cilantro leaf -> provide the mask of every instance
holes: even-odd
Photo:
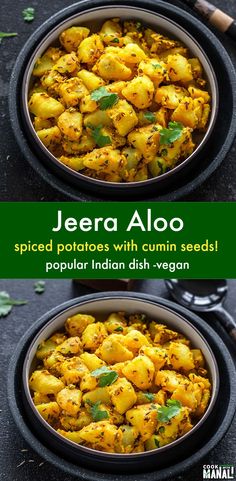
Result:
[[[34,283],[34,289],[35,293],[41,294],[42,293],[45,291],[45,281],[38,281]]]
[[[119,332],[123,332],[123,330],[124,330],[122,326],[118,326],[118,327],[114,329],[114,331]]]
[[[165,403],[167,404],[166,406],[162,406],[159,408],[158,409],[158,421],[166,423],[168,423],[170,419],[176,416],[180,412],[182,405],[178,400],[174,400],[170,399]]]
[[[95,403],[88,399],[87,401],[86,399],[86,403],[89,404],[90,408],[90,413],[93,419],[93,421],[98,422],[109,417],[108,412],[104,410],[100,410],[99,407],[101,403],[101,401],[98,401]]]
[[[147,111],[147,112],[144,113],[144,118],[147,120],[151,123],[155,122],[156,120],[155,114],[152,112]]]
[[[155,397],[156,396],[152,393],[146,392],[144,394],[147,399],[151,402],[154,401]]]
[[[105,110],[111,107],[117,103],[119,99],[118,95],[116,93],[112,93],[108,91],[105,87],[100,87],[92,92],[91,95],[91,99],[95,101],[99,104],[101,110]]]
[[[108,136],[104,136],[102,133],[102,125],[96,126],[88,125],[88,126],[92,131],[92,136],[96,143],[99,147],[103,147],[112,143],[111,140],[112,139]]]
[[[29,8],[25,8],[22,12],[22,14],[24,21],[28,22],[32,22],[34,20],[35,16],[35,9],[32,7],[27,7]]]
[[[108,386],[112,384],[117,380],[118,376],[117,372],[109,369],[105,366],[102,366],[102,367],[95,370],[91,372],[91,376],[96,377],[100,378],[99,379],[98,383],[99,387],[103,387]]]
[[[8,293],[4,291],[1,291],[0,294],[0,317],[7,316],[11,311],[13,306],[16,305],[23,305],[27,303],[27,301],[23,300],[15,300],[11,298],[10,297]]]
[[[154,441],[157,448],[159,448],[160,447],[159,440],[156,438],[154,438]]]
[[[154,64],[153,62],[152,65],[155,69],[160,68],[164,68],[160,65],[162,64],[156,63]]]
[[[12,33],[4,32],[0,32],[0,43],[1,43],[3,38],[14,37],[18,35],[18,33]]]
[[[158,433],[163,433],[165,431],[165,427],[163,426],[161,426],[158,431]]]
[[[114,43],[119,43],[119,38],[116,37],[114,38],[109,42]]]
[[[169,122],[168,126],[168,130],[167,128],[163,128],[160,132],[160,143],[161,145],[166,144],[170,144],[176,140],[180,137],[183,129],[183,125],[179,122]]]

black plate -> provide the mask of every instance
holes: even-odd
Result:
[[[212,423],[206,436],[204,444],[194,452],[182,461],[164,469],[148,472],[148,467],[146,467],[146,472],[141,474],[123,475],[115,474],[115,481],[133,481],[135,476],[135,481],[163,481],[177,475],[190,468],[208,454],[209,451],[215,447],[227,431],[231,423],[236,407],[236,398],[235,371],[234,364],[228,351],[220,337],[199,317],[182,307],[170,301],[145,294],[119,292],[114,294],[112,291],[111,296],[116,297],[123,296],[149,300],[170,308],[188,319],[204,336],[213,350],[218,365],[221,382],[221,386],[217,403],[214,409],[217,415]],[[106,297],[108,293],[100,293],[81,297],[65,303],[52,310],[39,319],[28,331],[21,340],[11,360],[8,376],[8,392],[10,408],[16,423],[23,436],[33,449],[55,466],[68,474],[74,475],[88,481],[114,481],[114,474],[100,472],[89,470],[74,464],[56,455],[55,453],[44,446],[35,435],[33,427],[28,425],[28,421],[23,408],[21,388],[21,375],[25,354],[32,340],[41,327],[51,318],[64,309],[69,307],[81,301],[94,299],[96,297]],[[180,457],[184,457],[184,453],[180,453]],[[104,472],[106,467],[104,464]]]
[[[216,73],[219,86],[219,112],[213,134],[194,162],[188,165],[173,176],[173,183],[164,186],[162,191],[160,184],[155,187],[155,191],[147,189],[138,196],[139,200],[172,201],[188,194],[203,182],[210,176],[223,160],[229,150],[234,138],[236,130],[236,77],[233,65],[227,53],[215,35],[201,22],[193,16],[175,6],[160,0],[128,0],[112,1],[91,0],[93,1],[84,0],[76,4],[66,8],[52,17],[41,26],[27,42],[21,52],[16,63],[11,77],[9,103],[12,126],[18,143],[24,156],[36,171],[40,175],[55,188],[72,199],[81,201],[102,200],[108,197],[115,200],[137,199],[132,189],[128,189],[127,196],[122,191],[122,199],[120,194],[115,197],[110,194],[106,196],[105,192],[89,193],[81,190],[56,175],[43,164],[28,143],[22,120],[20,103],[22,80],[26,65],[37,44],[56,24],[69,16],[88,8],[114,4],[136,6],[165,15],[176,22],[192,35],[203,48],[210,60]]]

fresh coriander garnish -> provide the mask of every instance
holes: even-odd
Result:
[[[183,128],[183,124],[182,124],[179,122],[169,122],[168,126],[168,130],[167,128],[163,128],[160,132],[160,143],[161,145],[166,144],[170,144],[176,140],[181,136]]]
[[[100,109],[103,110],[110,108],[118,102],[119,98],[117,94],[109,92],[105,87],[100,87],[92,92],[91,95],[91,99],[97,102],[98,102]]]
[[[144,113],[144,118],[147,120],[151,123],[155,122],[156,120],[155,114],[152,112],[147,111],[147,112]]]
[[[182,405],[180,401],[176,400],[169,399],[166,403],[166,406],[162,406],[159,408],[158,409],[158,421],[166,423],[170,421],[169,420],[179,414],[181,410]]]
[[[107,411],[100,410],[99,407],[101,403],[101,401],[96,401],[98,402],[94,403],[90,400],[86,400],[86,403],[89,404],[90,408],[90,413],[93,419],[93,421],[98,422],[104,419],[107,419],[109,416]]]
[[[161,156],[166,156],[168,153],[167,149],[162,149],[161,152]]]
[[[161,426],[158,431],[159,434],[160,432],[160,434],[164,432],[165,431],[165,427],[163,426]]]
[[[15,300],[11,298],[10,297],[8,293],[4,291],[1,291],[0,294],[0,317],[7,316],[11,311],[13,306],[22,305],[27,304],[28,301],[24,300]]]
[[[34,283],[34,289],[35,293],[41,294],[42,293],[45,291],[45,281],[38,281]]]
[[[118,327],[114,329],[114,331],[119,332],[123,332],[123,330],[124,330],[122,326],[118,326]]]
[[[154,437],[154,441],[157,448],[159,448],[159,440],[155,438]]]
[[[117,372],[109,369],[105,366],[102,366],[102,367],[95,370],[91,372],[91,376],[96,377],[100,378],[99,379],[98,383],[99,387],[103,387],[108,386],[112,384],[117,380],[118,376]]]
[[[119,43],[119,38],[116,37],[114,38],[109,42],[114,43]]]
[[[35,16],[35,9],[32,7],[27,7],[29,8],[25,8],[22,12],[22,14],[24,21],[28,22],[32,22],[34,20]]]
[[[88,125],[92,132],[92,136],[94,140],[99,147],[103,147],[107,145],[111,145],[111,138],[102,134],[102,125],[96,126]]]
[[[1,43],[3,38],[14,37],[18,35],[19,34],[14,32],[12,33],[4,32],[0,32],[0,43]]]
[[[156,396],[152,393],[145,392],[144,394],[145,396],[148,400],[149,401],[151,402],[154,401],[155,397]]]
[[[164,68],[160,65],[162,64],[156,63],[154,64],[153,62],[152,65],[155,69],[160,68]]]

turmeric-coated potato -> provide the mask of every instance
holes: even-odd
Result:
[[[80,44],[77,51],[78,59],[81,63],[90,64],[94,63],[100,56],[104,50],[104,46],[102,41],[99,35],[98,34],[94,34],[84,39]]]
[[[82,41],[83,40],[88,37],[88,36],[90,32],[89,28],[77,26],[72,26],[62,32],[59,38],[61,43],[67,52],[71,52],[77,50],[78,47]]]
[[[63,135],[64,135],[70,140],[74,141],[78,141],[80,138],[82,134],[82,114],[75,109],[71,108],[64,112],[60,115],[57,121],[57,124],[59,128]]]
[[[81,403],[82,395],[81,391],[79,389],[68,386],[63,389],[57,394],[56,399],[57,402],[61,409],[67,413],[72,416],[75,416],[79,412]]]
[[[139,355],[129,362],[123,369],[123,373],[127,378],[129,380],[137,387],[141,389],[148,389],[151,387],[154,377],[155,372],[155,368],[153,363],[150,358],[144,355]]]
[[[64,383],[59,379],[51,374],[46,370],[37,370],[35,371],[34,371],[30,378],[29,383],[30,389],[34,391],[38,392],[42,394],[55,394],[60,391],[64,387]]]
[[[137,398],[136,394],[132,385],[126,378],[119,379],[107,389],[110,395],[112,403],[118,413],[123,414],[135,404]]]
[[[34,114],[34,115],[43,118],[41,119],[46,119],[58,117],[64,110],[64,106],[58,101],[45,93],[34,93],[31,97],[29,103],[29,108],[30,112]]]
[[[127,135],[138,123],[138,119],[136,114],[132,106],[125,100],[119,100],[114,107],[110,108],[107,112],[107,114],[112,121],[116,129],[121,136]]]
[[[131,80],[127,85],[122,91],[123,96],[137,108],[140,109],[148,108],[151,104],[153,99],[154,91],[154,87],[153,83],[150,78],[146,75],[140,75]]]

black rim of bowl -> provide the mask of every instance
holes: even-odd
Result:
[[[22,130],[22,120],[20,111],[18,95],[24,68],[28,61],[36,45],[57,23],[74,14],[82,11],[88,6],[88,0],[83,1],[66,8],[52,17],[40,27],[28,41],[19,56],[12,74],[10,86],[9,106],[13,129],[18,142],[24,155],[37,172],[48,182],[66,195],[76,200],[102,200],[107,197],[105,192],[98,192],[102,195],[97,199],[96,194],[84,192],[82,187],[82,192],[73,186],[65,183],[65,182],[46,168],[30,148]],[[234,69],[228,55],[214,34],[203,24],[186,12],[184,12],[184,21],[183,14],[179,8],[159,0],[155,2],[149,0],[145,3],[141,0],[130,0],[128,5],[147,9],[151,12],[155,13],[157,6],[163,15],[168,13],[174,15],[174,22],[176,16],[181,19],[180,25],[188,31],[186,24],[194,25],[199,31],[204,32],[205,36],[214,47],[219,57],[225,68],[225,72],[230,81],[230,85],[232,88],[232,101],[230,107],[232,111],[228,120],[230,124],[220,149],[215,156],[210,162],[193,180],[183,179],[184,185],[176,188],[167,193],[158,192],[159,196],[153,199],[150,195],[149,189],[141,194],[143,198],[147,197],[151,200],[175,200],[185,195],[193,190],[207,178],[213,172],[223,159],[230,147],[234,138],[236,127],[236,114],[234,107],[236,103],[236,96],[234,92],[236,89],[236,79]],[[91,8],[104,6],[104,2],[100,0],[94,0],[89,4]],[[126,2],[122,0],[118,3],[123,7]],[[118,4],[111,0],[108,6]],[[202,156],[206,155],[203,148]],[[125,200],[124,190],[121,190]],[[109,197],[114,197],[111,193]],[[135,195],[134,191],[131,196]]]
[[[22,435],[34,450],[45,459],[61,470],[72,475],[80,476],[89,481],[114,481],[114,475],[90,470],[74,464],[63,459],[47,448],[37,438],[28,426],[22,406],[21,399],[22,394],[19,390],[19,378],[26,352],[33,338],[39,330],[48,320],[58,314],[63,310],[81,302],[89,301],[96,298],[107,297],[107,295],[115,297],[128,297],[155,302],[163,306],[171,309],[188,319],[201,333],[209,343],[217,360],[221,375],[224,375],[224,388],[228,390],[226,398],[224,397],[223,421],[214,427],[215,432],[198,451],[184,460],[169,467],[163,469],[135,475],[138,481],[163,481],[172,477],[190,468],[207,455],[209,451],[215,447],[226,433],[230,426],[235,412],[236,404],[236,386],[234,382],[235,374],[235,368],[229,352],[224,343],[217,333],[207,324],[195,314],[180,306],[168,300],[146,294],[118,292],[102,293],[83,296],[64,303],[51,310],[37,321],[26,333],[21,340],[11,360],[8,375],[8,395],[11,411],[16,424]],[[132,481],[133,475],[123,475],[117,475],[117,480]]]

